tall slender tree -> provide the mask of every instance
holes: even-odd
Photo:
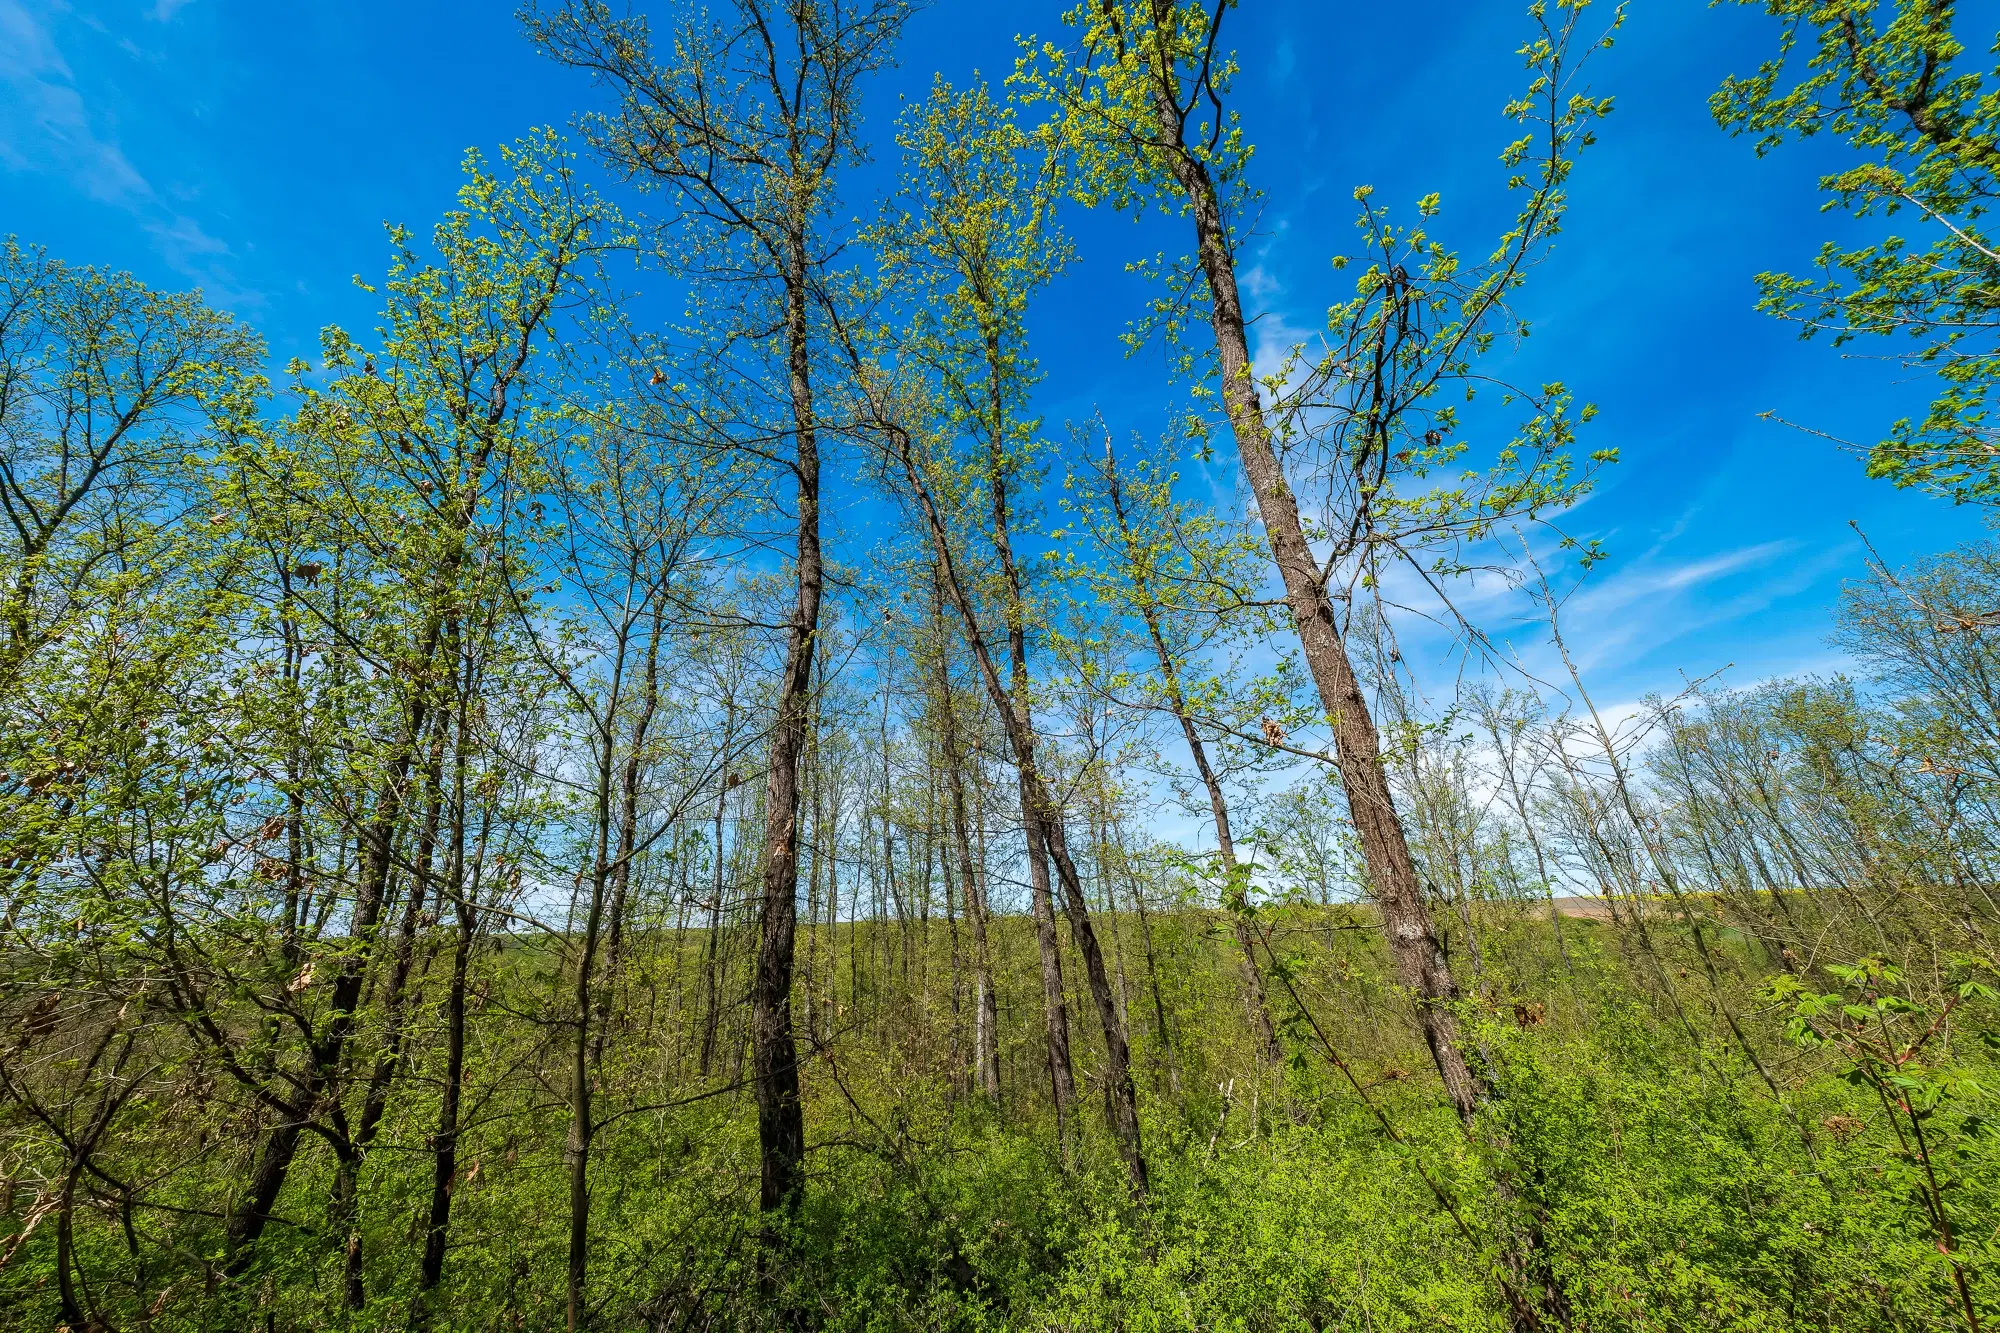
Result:
[[[801,775],[825,576],[820,529],[822,424],[814,385],[814,327],[823,316],[826,266],[838,247],[838,228],[829,225],[838,173],[864,155],[857,127],[862,79],[886,64],[909,8],[907,0],[736,0],[719,14],[690,7],[677,18],[665,61],[655,59],[648,21],[595,0],[572,1],[528,14],[529,33],[555,59],[590,72],[617,97],[617,109],[590,121],[591,139],[621,174],[669,192],[679,212],[660,226],[658,252],[679,254],[682,272],[698,282],[746,288],[754,294],[742,318],[724,325],[724,343],[750,345],[757,360],[745,386],[777,398],[777,410],[749,415],[759,425],[738,439],[792,481],[794,594],[786,625],[767,780],[760,942],[752,990],[752,1046],[762,1165],[760,1199],[766,1214],[788,1214],[798,1206],[806,1144],[791,1009],[799,867]]]
[[[960,93],[939,79],[929,99],[906,115],[897,140],[905,153],[906,182],[889,218],[873,233],[891,285],[905,285],[921,311],[895,352],[934,384],[940,438],[968,437],[972,458],[950,483],[957,492],[982,494],[994,576],[990,595],[1005,621],[1006,677],[992,701],[1007,714],[1005,729],[1017,770],[1030,876],[1041,939],[1050,1067],[1059,1115],[1074,1096],[1053,929],[1048,864],[1053,862],[1107,1051],[1106,1103],[1137,1193],[1145,1193],[1146,1177],[1127,1035],[1044,765],[1049,762],[1034,720],[1027,645],[1031,608],[1016,544],[1018,493],[1030,471],[1037,423],[1027,412],[1027,395],[1038,373],[1026,346],[1024,322],[1028,301],[1066,262],[1067,245],[1050,216],[1061,186],[1054,162],[1036,156],[1011,107],[996,102],[982,85]],[[984,672],[989,655],[963,569],[949,551],[934,480],[901,444],[903,479],[923,492],[917,498],[936,561]]]
[[[1071,471],[1066,504],[1076,523],[1092,536],[1094,549],[1085,560],[1070,559],[1112,612],[1137,614],[1153,679],[1144,696],[1131,702],[1158,706],[1175,720],[1207,799],[1214,832],[1224,905],[1241,957],[1246,1009],[1266,1056],[1275,1062],[1283,1059],[1251,936],[1250,869],[1237,855],[1236,831],[1222,777],[1213,761],[1187,675],[1190,656],[1218,643],[1229,619],[1262,609],[1243,567],[1244,544],[1217,530],[1217,524],[1192,514],[1171,495],[1175,478],[1143,463],[1136,477],[1122,475],[1108,434],[1101,458],[1085,455]],[[1196,617],[1210,622],[1206,631],[1191,631],[1187,621]]]
[[[320,1129],[350,1173],[367,1153],[344,1113],[364,993],[383,950],[379,936],[396,891],[419,913],[409,817],[427,808],[435,774],[424,758],[448,727],[468,610],[496,598],[508,558],[508,516],[541,449],[557,396],[547,352],[562,311],[591,284],[596,257],[615,240],[616,221],[576,180],[560,143],[546,134],[507,150],[500,172],[471,154],[458,208],[433,232],[434,258],[425,258],[406,229],[392,229],[395,256],[385,285],[386,323],[379,347],[368,348],[335,328],[324,335],[327,383],[300,382],[288,449],[240,448],[230,458],[239,478],[231,498],[249,512],[253,532],[281,527],[301,513],[312,521],[275,575],[336,668],[344,650],[368,668],[371,690],[389,718],[382,734],[368,736],[338,788],[322,798],[350,831],[356,864],[352,899],[346,908],[347,947],[331,951],[324,973],[309,959],[286,991],[325,990],[324,1010],[314,1019],[294,1009],[305,1035],[300,1064],[260,1098],[279,1115],[252,1160],[249,1179],[226,1224],[233,1271],[243,1271],[284,1187],[303,1132]],[[373,602],[370,616],[350,619],[335,599],[344,582],[322,577],[350,552],[364,556],[375,573],[358,589]],[[350,1239],[349,1301],[360,1303],[359,1247]],[[221,1054],[232,1043],[211,1017],[200,1028]]]
[[[1487,1094],[1463,1052],[1453,1007],[1459,993],[1396,810],[1372,711],[1346,644],[1343,612],[1356,588],[1377,588],[1386,563],[1404,557],[1430,580],[1465,567],[1460,545],[1515,517],[1559,512],[1580,494],[1568,451],[1576,415],[1560,384],[1526,394],[1529,417],[1514,446],[1496,451],[1485,471],[1428,485],[1430,475],[1468,463],[1459,407],[1439,398],[1445,385],[1476,392],[1469,361],[1514,321],[1505,303],[1561,224],[1571,161],[1609,105],[1578,89],[1575,68],[1594,43],[1579,35],[1581,3],[1530,11],[1538,32],[1525,49],[1532,82],[1507,113],[1535,127],[1504,154],[1522,196],[1514,224],[1487,265],[1469,269],[1428,234],[1436,196],[1419,201],[1419,226],[1399,228],[1357,188],[1362,236],[1370,255],[1353,297],[1332,309],[1325,352],[1309,361],[1298,351],[1261,383],[1254,371],[1239,273],[1240,219],[1249,200],[1250,143],[1224,101],[1237,66],[1219,38],[1231,1],[1117,0],[1070,10],[1074,49],[1046,45],[1025,76],[1060,113],[1051,130],[1078,156],[1076,191],[1085,201],[1135,209],[1162,201],[1192,223],[1193,255],[1159,273],[1172,290],[1154,305],[1149,325],[1179,351],[1179,365],[1219,404],[1233,436],[1333,742],[1332,749],[1399,977],[1416,998],[1427,1042],[1451,1103],[1468,1123]],[[1182,311],[1204,309],[1212,344],[1206,354],[1183,340]]]

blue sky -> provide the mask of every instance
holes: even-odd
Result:
[[[1856,461],[1822,441],[1758,419],[1762,410],[1865,441],[1923,400],[1925,386],[1880,363],[1843,358],[1754,312],[1754,272],[1806,264],[1824,237],[1856,234],[1844,219],[1819,213],[1814,178],[1838,157],[1835,144],[1786,148],[1762,162],[1708,120],[1705,99],[1724,75],[1753,67],[1775,35],[1756,8],[1653,0],[1639,6],[1591,81],[1619,105],[1578,172],[1568,230],[1520,303],[1537,330],[1508,369],[1522,380],[1563,379],[1604,410],[1588,442],[1619,447],[1624,458],[1577,521],[1614,553],[1572,615],[1598,694],[1614,702],[1734,663],[1733,681],[1839,665],[1825,640],[1837,585],[1861,569],[1854,519],[1893,562],[1979,534],[1978,514],[1865,480]],[[322,324],[370,325],[370,305],[349,277],[381,270],[384,219],[424,225],[449,203],[465,148],[492,146],[594,104],[588,86],[530,51],[504,3],[198,0],[0,1],[0,226],[71,260],[129,268],[157,285],[198,286],[263,329],[277,358],[311,352]],[[1521,6],[1494,0],[1385,6],[1246,0],[1227,30],[1244,63],[1236,102],[1258,150],[1254,177],[1268,197],[1252,253],[1263,340],[1312,327],[1347,286],[1326,261],[1349,244],[1356,183],[1399,205],[1440,190],[1447,240],[1483,255],[1508,204],[1496,155],[1511,134],[1497,112],[1520,83]],[[1151,426],[1167,402],[1158,355],[1125,358],[1117,337],[1144,292],[1121,268],[1127,259],[1183,242],[1178,230],[1098,215],[1071,220],[1081,259],[1034,312],[1035,339],[1047,373],[1040,405],[1051,427],[1101,411],[1115,424]],[[936,70],[957,81],[1011,69],[1015,33],[1054,30],[1058,5],[944,2],[912,21],[898,68],[872,89],[871,134],[886,147],[896,97],[921,93]],[[886,161],[853,182],[854,208],[885,178]]]

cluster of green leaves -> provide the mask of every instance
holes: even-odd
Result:
[[[1961,954],[1948,960],[1953,979],[1941,1001],[1928,1006],[1909,995],[1904,969],[1880,955],[1824,968],[1840,988],[1822,993],[1792,972],[1773,977],[1769,989],[1772,1000],[1786,1009],[1785,1035],[1802,1049],[1832,1051],[1846,1067],[1842,1077],[1871,1094],[1895,1136],[1890,1184],[1913,1201],[1935,1239],[1937,1250],[1952,1275],[1968,1330],[1977,1330],[1980,1320],[1967,1273],[1968,1264],[1991,1262],[1993,1246],[1982,1230],[1967,1230],[1957,1200],[1963,1193],[1962,1171],[1985,1164],[1982,1141],[2000,1137],[1984,1110],[1992,1095],[1986,1077],[1931,1051],[1945,1044],[1948,1021],[1965,1004],[1990,1005],[2000,996],[1982,977],[1993,973],[1990,962]],[[1979,1034],[1988,1047],[2000,1051],[2000,1034],[1989,1030]],[[1849,1123],[1839,1128],[1850,1133],[1859,1126]]]
[[[1581,85],[1577,73],[1591,51],[1610,44],[1623,10],[1594,38],[1583,35],[1584,3],[1531,7],[1536,36],[1521,49],[1529,83],[1503,113],[1526,128],[1500,155],[1519,206],[1485,262],[1470,266],[1437,235],[1438,195],[1418,200],[1414,225],[1399,225],[1366,185],[1355,190],[1364,249],[1352,296],[1332,303],[1318,346],[1294,345],[1258,375],[1269,421],[1294,492],[1312,498],[1310,532],[1341,585],[1377,587],[1389,562],[1404,558],[1437,588],[1474,567],[1469,552],[1515,524],[1552,522],[1590,491],[1598,469],[1616,459],[1615,448],[1577,454],[1577,430],[1596,414],[1559,383],[1524,388],[1503,382],[1485,365],[1502,339],[1525,337],[1528,324],[1509,306],[1532,265],[1561,232],[1570,171],[1612,103]],[[1069,188],[1081,202],[1137,212],[1160,206],[1177,217],[1196,211],[1189,190],[1212,187],[1223,216],[1217,220],[1232,266],[1257,198],[1247,174],[1254,151],[1226,100],[1238,60],[1218,38],[1230,5],[1126,1],[1071,10],[1069,46],[1046,43],[1022,58],[1013,82],[1056,113],[1047,132],[1072,162]],[[1161,280],[1165,289],[1129,334],[1133,347],[1163,337],[1180,380],[1197,396],[1187,429],[1204,454],[1219,387],[1212,356],[1190,332],[1213,302],[1208,276],[1193,254],[1163,255],[1133,266]],[[1501,442],[1476,447],[1467,439],[1466,405],[1488,392],[1521,421],[1492,427]],[[1596,544],[1556,536],[1586,566],[1602,556]]]
[[[1121,0],[1115,3],[1076,5],[1062,16],[1072,44],[1027,44],[1009,83],[1031,104],[1056,111],[1040,134],[1068,165],[1066,182],[1073,197],[1086,206],[1140,213],[1157,208],[1174,217],[1187,217],[1192,208],[1176,172],[1177,156],[1207,172],[1224,202],[1230,249],[1242,242],[1240,219],[1259,199],[1247,173],[1254,151],[1238,115],[1223,102],[1240,67],[1234,53],[1220,43],[1222,21],[1234,2],[1218,5]],[[1201,346],[1186,336],[1190,319],[1199,323],[1210,299],[1206,276],[1193,254],[1163,252],[1128,262],[1127,269],[1163,286],[1125,336],[1134,352],[1157,336],[1165,341],[1175,375],[1191,386],[1202,403],[1212,404],[1215,386]],[[1193,117],[1179,139],[1168,124],[1169,108]],[[1196,415],[1189,424],[1201,429],[1205,419]]]
[[[1868,452],[1869,474],[1968,503],[2000,500],[2000,435],[1990,423],[1990,396],[2000,369],[1995,287],[2000,281],[2000,255],[1986,223],[2000,166],[2000,89],[1991,73],[1963,67],[1969,41],[1989,49],[1993,39],[1968,33],[1956,5],[1925,0],[1760,0],[1780,26],[1777,54],[1751,75],[1728,78],[1710,101],[1715,119],[1732,133],[1753,135],[1760,155],[1789,139],[1836,135],[1852,152],[1855,164],[1820,179],[1829,208],[1884,221],[1908,210],[1916,229],[1855,246],[1829,241],[1819,250],[1817,277],[1773,272],[1758,275],[1761,309],[1800,324],[1803,338],[1828,333],[1836,347],[1871,339],[1894,339],[1893,360],[1936,376],[1940,386],[1922,419],[1899,419]]]
[[[1354,558],[1364,587],[1379,581],[1386,558],[1399,555],[1433,582],[1471,572],[1466,553],[1511,525],[1551,523],[1591,491],[1598,471],[1618,458],[1614,447],[1577,455],[1578,430],[1597,414],[1559,381],[1528,387],[1508,383],[1484,365],[1503,343],[1527,338],[1530,325],[1511,305],[1534,262],[1559,237],[1568,206],[1568,181],[1579,154],[1595,142],[1596,124],[1611,113],[1612,99],[1594,95],[1578,79],[1591,51],[1610,47],[1624,16],[1620,8],[1594,39],[1580,31],[1585,4],[1532,8],[1537,33],[1519,52],[1528,73],[1527,87],[1503,112],[1525,129],[1500,155],[1518,200],[1513,221],[1483,263],[1468,264],[1439,237],[1442,202],[1435,192],[1416,201],[1414,222],[1400,223],[1367,185],[1355,188],[1360,253],[1333,257],[1335,270],[1359,265],[1353,296],[1330,307],[1321,348],[1294,347],[1261,381],[1274,406],[1281,448],[1298,456],[1299,487],[1323,493],[1321,537],[1339,559]],[[1475,448],[1468,436],[1470,406],[1489,393],[1503,410],[1525,415],[1493,445]],[[1603,555],[1596,542],[1577,543],[1558,530],[1558,540],[1586,569]]]

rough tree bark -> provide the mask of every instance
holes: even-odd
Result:
[[[1432,921],[1397,812],[1371,712],[1344,643],[1333,603],[1305,534],[1298,505],[1275,451],[1253,374],[1231,240],[1215,181],[1202,160],[1184,148],[1186,128],[1177,83],[1166,60],[1154,60],[1155,99],[1167,164],[1190,204],[1199,262],[1207,282],[1224,406],[1285,591],[1305,660],[1333,730],[1335,757],[1398,979],[1415,997],[1425,1041],[1460,1120],[1470,1123],[1488,1092],[1465,1058],[1452,1005],[1460,995],[1441,940]],[[1171,0],[1153,0],[1157,31],[1171,30]]]
[[[838,168],[865,155],[856,133],[858,80],[884,63],[909,11],[908,0],[866,0],[844,5],[818,0],[734,0],[725,19],[683,5],[669,61],[655,63],[644,18],[585,0],[569,0],[549,13],[530,13],[529,32],[552,56],[609,82],[622,98],[619,113],[597,122],[596,143],[620,168],[672,188],[686,205],[680,220],[741,245],[735,277],[761,290],[780,314],[776,328],[739,329],[748,343],[775,346],[784,371],[790,456],[774,459],[767,438],[751,447],[792,475],[796,488],[794,585],[771,734],[761,877],[760,935],[751,994],[752,1081],[758,1110],[761,1207],[775,1223],[766,1230],[767,1253],[774,1253],[776,1215],[799,1200],[805,1145],[790,991],[794,977],[799,843],[800,765],[811,717],[810,692],[823,589],[820,525],[820,440],[813,399],[811,310],[827,303],[823,225]]]
[[[753,1077],[762,1157],[760,1205],[768,1213],[793,1209],[800,1189],[805,1145],[796,1051],[789,1004],[794,967],[799,841],[800,764],[810,715],[810,689],[823,586],[819,515],[820,468],[807,328],[808,270],[806,240],[802,224],[787,235],[784,259],[785,333],[797,493],[796,596],[787,632],[785,665],[780,677],[767,787],[760,944],[752,990]]]

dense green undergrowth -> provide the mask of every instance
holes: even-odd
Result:
[[[1666,998],[1634,982],[1607,925],[1570,923],[1570,968],[1557,967],[1534,920],[1493,921],[1486,997],[1464,1009],[1498,1094],[1471,1135],[1450,1114],[1408,1023],[1390,1012],[1370,944],[1297,915],[1282,1069],[1243,1063],[1204,993],[1227,980],[1226,938],[1196,913],[1155,919],[1155,942],[1172,957],[1174,1057],[1140,1024],[1152,1192],[1136,1204],[1094,1097],[1062,1141],[1029,1076],[992,1107],[885,1022],[871,1041],[828,1039],[808,1065],[809,1187],[800,1214],[775,1238],[754,1208],[758,1148],[748,1095],[722,1072],[665,1098],[640,1092],[674,1055],[636,1025],[602,1053],[601,1089],[618,1102],[596,1141],[590,1259],[597,1328],[771,1328],[787,1321],[840,1330],[1362,1330],[1507,1328],[1497,1236],[1536,1228],[1578,1329],[1899,1330],[1963,1328],[1964,1318],[1895,1120],[1837,1051],[1784,1040],[1785,1002],[1767,987],[1752,1010],[1751,1059],[1690,986]],[[562,1328],[567,1196],[564,1105],[537,1070],[531,950],[494,964],[494,1013],[519,1005],[516,1026],[489,1021],[482,1066],[509,1073],[477,1091],[461,1162],[446,1282],[421,1303],[415,1282],[435,1108],[419,1061],[360,1175],[359,1242],[367,1254],[368,1302],[345,1309],[334,1155],[308,1143],[251,1267],[226,1275],[217,1221],[242,1176],[256,1110],[215,1097],[210,1073],[196,1068],[132,1101],[72,1222],[70,1263],[113,1328],[292,1330]],[[1980,1121],[1991,1014],[1977,995],[1948,1016],[1927,1126],[1970,1288],[1982,1314],[2000,1297],[1991,1266],[2000,1211],[2000,1140]],[[10,1118],[0,1328],[30,1330],[61,1324],[48,1211],[20,1182],[60,1159],[18,1116]],[[1498,970],[1511,956],[1518,971],[1549,965],[1534,988],[1502,990]],[[1730,974],[1754,986],[1749,951]]]

